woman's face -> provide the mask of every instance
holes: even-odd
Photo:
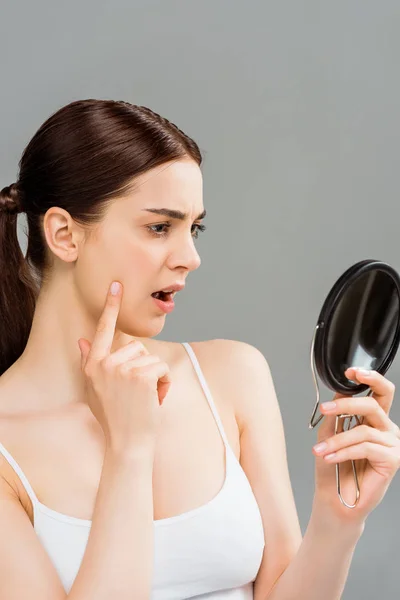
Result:
[[[188,274],[200,266],[201,261],[195,246],[195,237],[202,219],[198,217],[204,210],[202,196],[202,172],[194,161],[187,159],[167,163],[151,170],[137,178],[135,191],[112,202],[104,219],[95,234],[81,245],[75,267],[74,278],[79,294],[90,313],[96,321],[103,308],[108,289],[113,279],[123,283],[123,293],[117,328],[128,335],[143,337],[153,337],[160,332],[164,324],[166,314],[155,303],[151,294],[176,283],[184,283]],[[185,221],[149,212],[149,209],[169,209],[187,214]]]

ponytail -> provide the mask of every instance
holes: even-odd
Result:
[[[37,288],[19,244],[17,233],[17,214],[22,211],[19,201],[17,184],[13,184],[4,188],[0,192],[0,377],[17,359],[22,353],[26,345],[32,324],[33,317],[37,294]]]

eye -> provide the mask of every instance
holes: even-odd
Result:
[[[171,227],[171,223],[165,223],[161,224],[157,224],[146,227],[149,229],[150,233],[156,237],[164,237],[166,236],[168,231]],[[197,240],[198,236],[199,231],[203,232],[206,230],[206,226],[202,224],[192,224],[195,229],[193,236]],[[168,230],[159,232],[154,230],[153,228],[165,228]]]

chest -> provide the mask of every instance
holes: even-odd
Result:
[[[12,419],[7,422],[0,422],[0,441],[12,455],[23,470],[40,502],[50,508],[60,513],[82,519],[92,519],[97,491],[100,480],[104,455],[104,440],[101,428],[87,407],[81,406],[69,411],[26,419]],[[189,511],[206,503],[218,493],[225,479],[224,445],[214,417],[198,379],[193,372],[185,371],[175,381],[161,409],[161,425],[156,447],[153,474],[154,520],[163,519]],[[209,373],[208,384],[230,445],[237,458],[240,453],[239,434],[233,411],[229,402],[224,396],[218,380]],[[0,465],[4,475],[17,489],[26,511],[33,522],[33,512],[32,505],[24,487],[12,468],[3,460]]]

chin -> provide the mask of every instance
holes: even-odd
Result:
[[[119,323],[119,329],[125,334],[134,337],[147,338],[151,338],[156,336],[161,333],[164,327],[165,321],[165,315],[161,315],[161,318],[153,319],[149,318],[147,321],[140,323]]]

